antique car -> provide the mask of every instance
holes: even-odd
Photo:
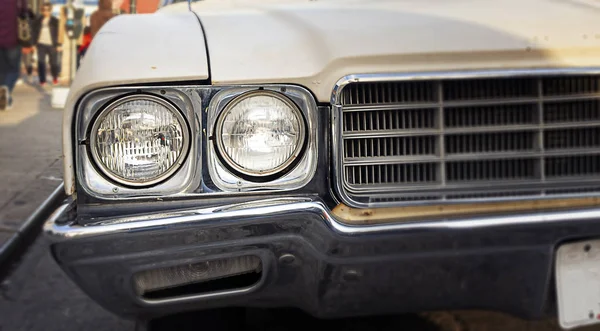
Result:
[[[177,2],[149,15],[121,15],[110,20],[95,37],[72,86],[64,113],[64,186],[68,196],[44,225],[54,258],[75,283],[103,307],[124,317],[146,317],[223,307],[294,307],[323,318],[448,310],[480,309],[504,312],[530,320],[557,315],[564,329],[594,323],[600,318],[600,283],[595,275],[600,253],[600,4],[588,1],[514,0],[494,1],[241,0]]]

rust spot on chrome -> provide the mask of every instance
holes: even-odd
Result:
[[[355,208],[342,204],[337,205],[332,211],[333,215],[339,220],[344,223],[355,225],[392,223],[397,222],[426,220],[434,218],[447,217],[454,217],[474,215],[482,215],[505,214],[513,212],[532,212],[544,210],[555,210],[592,207],[600,206],[600,197],[587,197],[585,198],[551,199],[522,201],[496,202],[492,202],[461,204],[434,205],[412,206],[381,208],[373,208],[365,209]]]

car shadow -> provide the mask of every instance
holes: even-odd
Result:
[[[413,314],[406,314],[335,319],[320,319],[312,316],[298,309],[259,309],[228,308],[184,313],[154,319],[142,326],[138,325],[138,330],[156,331],[173,330],[187,331],[204,329],[217,330],[273,331],[304,331],[312,329],[323,329],[343,331],[360,331],[364,330],[379,331],[397,330],[412,331],[437,331],[441,329],[429,320],[419,315]]]

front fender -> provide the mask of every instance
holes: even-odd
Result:
[[[177,13],[158,13],[146,15],[123,15],[115,17],[106,23],[94,38],[77,73],[69,92],[63,117],[63,146],[65,191],[69,196],[75,192],[73,141],[73,125],[78,99],[91,90],[105,87],[129,84],[166,82],[175,81],[205,80],[209,78],[209,70],[203,30],[195,14],[191,12]]]

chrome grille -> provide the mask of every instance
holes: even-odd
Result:
[[[432,201],[498,200],[563,195],[600,194],[600,75],[551,76],[546,74],[539,76],[445,79],[368,82],[354,82],[344,86],[336,100],[339,149],[337,160],[341,193],[345,202],[358,207],[398,204],[411,204]]]

